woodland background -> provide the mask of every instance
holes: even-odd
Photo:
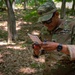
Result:
[[[39,32],[39,34],[42,26],[43,28],[43,25],[38,25],[37,22],[38,17],[39,17],[37,13],[37,9],[39,6],[47,1],[51,1],[49,0],[0,0],[0,75],[41,75],[42,70],[43,72],[45,60],[44,56],[40,56],[40,58],[38,59],[33,58],[33,54],[31,44],[32,46],[32,41],[30,39],[27,35],[27,33]],[[60,18],[64,18],[68,21],[70,21],[74,19],[75,19],[75,0],[52,0],[60,7],[57,7],[58,10],[60,14]],[[66,6],[68,1],[69,4],[70,3],[72,3],[72,6]],[[61,2],[61,5],[57,4]]]

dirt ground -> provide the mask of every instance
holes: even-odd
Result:
[[[16,24],[17,27],[16,28],[18,37],[17,41],[18,42],[11,45],[8,45],[7,42],[7,34],[6,36],[7,28],[7,23],[6,19],[7,20],[6,16],[7,16],[6,14],[0,15],[0,75],[42,75],[42,74],[44,67],[45,58],[44,56],[40,56],[40,58],[38,59],[33,58],[32,42],[28,36],[27,33],[37,32],[41,33],[40,32],[42,25],[39,26],[38,24],[32,24],[30,21],[29,23],[25,22],[22,18],[22,14],[21,16],[22,12],[21,14],[17,14],[16,19],[17,17]],[[19,10],[17,13],[20,12]]]
[[[45,60],[44,56],[40,56],[40,58],[38,59],[33,58],[33,54],[32,45],[31,46],[32,42],[28,36],[27,37],[27,33],[29,33],[35,31],[39,31],[39,29],[42,29],[37,26],[39,25],[32,24],[31,23],[27,23],[21,19],[21,15],[16,17],[18,17],[18,18],[16,22],[17,30],[16,28],[18,37],[17,43],[11,44],[13,45],[8,45],[7,43],[7,39],[6,37],[8,36],[5,36],[5,32],[7,32],[7,22],[5,17],[4,19],[4,15],[1,16],[0,14],[0,20],[1,18],[0,23],[0,29],[1,33],[0,34],[2,36],[3,34],[3,37],[1,37],[0,38],[0,75],[42,75],[43,67],[44,69],[44,62],[45,62],[44,58]],[[33,27],[31,26],[33,25]]]

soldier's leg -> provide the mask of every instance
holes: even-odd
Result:
[[[53,61],[49,58],[51,57],[47,57],[46,61],[45,65],[46,63],[45,67],[45,71],[44,69],[43,75],[74,75],[75,73],[75,61],[70,61],[66,56],[65,59],[63,59],[55,63],[53,60],[54,63],[50,62]],[[52,59],[53,59],[53,58],[52,57]]]
[[[52,71],[53,74],[51,75],[71,75],[75,73],[75,62],[73,61],[63,61],[59,62],[53,66],[57,67],[55,68],[53,68],[53,73]]]
[[[44,70],[43,75],[74,75],[75,73],[75,63],[66,63],[62,64],[64,63],[60,64],[62,63],[59,63],[55,64],[55,65],[51,67],[50,65],[46,65],[46,69]]]

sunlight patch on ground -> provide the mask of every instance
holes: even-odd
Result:
[[[24,22],[24,24],[32,24],[32,22]]]
[[[6,42],[0,42],[0,45],[8,45],[8,43]]]
[[[23,73],[26,74],[24,73],[28,74],[35,73],[37,71],[35,69],[27,67],[28,68],[22,68],[18,71]]]
[[[31,56],[31,59],[38,62],[43,63],[45,63],[45,57],[44,56],[38,57],[40,58],[35,58]]]
[[[0,25],[1,29],[7,31],[7,21],[0,21]]]
[[[16,30],[20,30],[21,28],[21,26],[22,22],[20,21],[15,22],[17,23],[16,27],[17,25]]]
[[[9,46],[5,47],[8,48],[18,50],[26,50],[28,48],[26,47],[22,48],[21,46]]]
[[[75,16],[69,16],[69,18],[71,18],[75,19]]]
[[[0,41],[0,46],[5,45],[9,45],[9,43],[5,41]],[[11,43],[11,45],[15,45],[15,43]]]
[[[6,45],[6,48],[18,50],[26,50],[28,48],[26,47],[22,48],[19,44],[19,46],[15,46],[14,47],[15,43],[12,43],[12,46],[7,46],[10,45],[6,42],[0,42],[0,46]]]
[[[16,27],[17,25],[16,30],[20,30],[22,26],[22,25],[27,24],[33,24],[31,22],[27,22],[21,21],[16,21]]]
[[[20,30],[21,29],[21,25],[28,24],[33,24],[30,22],[18,21],[16,21],[16,30]],[[0,21],[0,28],[3,30],[7,31],[8,27],[7,26],[7,21]]]

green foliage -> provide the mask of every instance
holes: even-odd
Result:
[[[61,2],[61,0],[53,0],[56,2]],[[66,0],[66,2],[71,2],[73,0]]]
[[[16,6],[17,7],[19,8],[20,7],[21,9],[22,5],[17,3]]]
[[[38,6],[48,1],[52,1],[52,0],[29,0],[28,3],[29,6],[35,6],[35,2],[36,1],[36,2],[38,5],[36,6]]]
[[[6,39],[8,34],[7,33],[7,32],[0,30],[0,38],[2,38]]]
[[[37,63],[32,63],[31,66],[33,68],[38,68],[38,67]]]
[[[34,62],[35,63],[31,63],[31,67],[34,68],[39,68],[37,69],[41,68],[43,68],[41,69],[45,68],[44,64],[42,64]]]
[[[37,21],[38,15],[36,10],[29,10],[29,12],[27,12],[26,10],[25,15],[23,18],[25,21],[30,22],[34,22],[35,23]]]
[[[32,44],[32,41],[25,41],[27,42],[23,43],[21,47],[23,48],[28,46],[28,45]]]
[[[26,9],[28,10],[23,13],[25,13],[25,17],[24,15],[23,18],[25,21],[35,23],[37,21],[38,17],[37,10],[36,12],[37,9],[32,8],[34,9],[30,10]],[[34,0],[36,1],[32,0],[30,0],[26,3],[29,3],[27,5],[31,7],[35,7],[35,2],[38,4],[37,7],[40,7],[38,6],[48,1],[53,1],[51,0]]]
[[[2,8],[4,4],[4,0],[0,0],[0,8]]]
[[[21,0],[16,0],[16,4],[20,4],[21,2]]]

